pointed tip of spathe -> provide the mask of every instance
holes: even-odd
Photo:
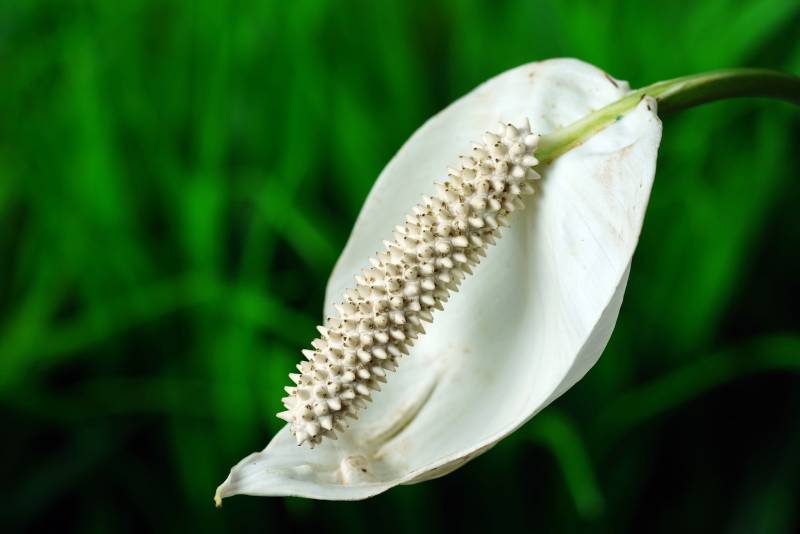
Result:
[[[218,488],[216,491],[213,499],[214,501],[215,508],[220,509],[221,509],[222,505],[222,498],[220,489]]]

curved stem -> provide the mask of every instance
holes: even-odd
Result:
[[[630,93],[618,100],[561,129],[541,137],[536,156],[543,163],[549,162],[580,144],[593,135],[618,120],[648,95],[657,101],[660,115],[667,114],[709,102],[738,97],[763,97],[779,99],[800,105],[800,77],[764,69],[729,69],[694,75],[658,82]]]

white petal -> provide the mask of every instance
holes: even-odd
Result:
[[[362,499],[397,485],[442,476],[491,447],[572,386],[597,361],[608,340],[617,317],[652,184],[661,129],[654,102],[646,98],[632,112],[547,168],[525,210],[515,212],[502,238],[433,321],[419,341],[361,417],[335,441],[326,440],[314,449],[298,447],[285,427],[264,450],[242,460],[218,490],[218,498],[237,494],[301,496],[324,499]],[[519,124],[528,117],[535,132],[541,134],[566,125],[625,94],[629,86],[578,60],[560,59],[521,66],[493,78],[428,121],[409,140],[387,166],[372,189],[327,286],[328,313],[371,254],[376,251],[420,195],[433,191],[433,186],[469,147],[499,122]]]

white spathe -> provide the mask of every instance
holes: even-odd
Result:
[[[338,500],[365,499],[399,484],[418,482],[446,474],[490,448],[571,387],[596,363],[610,336],[618,314],[653,181],[661,129],[653,100],[647,98],[621,119],[541,170],[543,177],[525,210],[515,212],[502,237],[433,321],[369,408],[336,441],[326,440],[314,449],[297,446],[286,425],[262,452],[252,454],[237,464],[217,491],[216,500],[238,494],[305,497]],[[333,315],[332,308],[363,266],[422,195],[433,192],[433,186],[471,145],[500,121],[518,123],[528,117],[535,133],[548,134],[625,95],[630,87],[593,66],[570,58],[522,65],[488,81],[426,122],[391,160],[374,185],[328,283],[325,315]]]

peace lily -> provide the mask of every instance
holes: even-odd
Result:
[[[618,315],[653,181],[661,132],[656,100],[675,109],[722,97],[754,93],[798,100],[797,79],[761,71],[721,73],[663,82],[638,91],[589,64],[568,58],[524,65],[489,80],[426,122],[387,165],[370,193],[327,285],[325,323],[287,387],[285,426],[264,450],[243,458],[217,490],[215,501],[236,494],[287,496],[348,500],[368,498],[399,484],[415,483],[444,475],[491,448],[575,384],[596,363],[608,341]]]

